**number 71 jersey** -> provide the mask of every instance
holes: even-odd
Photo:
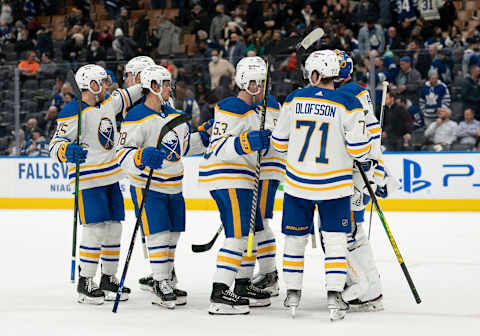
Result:
[[[353,96],[332,90],[313,87],[303,89],[297,90],[290,94],[283,105],[277,125],[273,132],[271,142],[274,148],[281,153],[287,152],[285,183],[285,191],[291,195],[305,199],[316,200],[334,199],[353,195],[353,183],[352,176],[354,159],[363,160],[371,149],[371,140],[365,124],[365,115],[360,101]]]

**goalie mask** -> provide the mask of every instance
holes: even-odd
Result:
[[[266,76],[267,72],[266,65],[262,58],[256,56],[251,57],[246,57],[240,60],[236,67],[236,71],[235,80],[236,84],[241,90],[245,90],[252,96],[260,94],[262,91],[262,82],[266,80]],[[257,89],[255,92],[250,91],[249,87],[251,81],[255,81]]]
[[[165,68],[161,66],[155,65],[154,66],[150,66],[144,69],[140,74],[141,78],[141,84],[142,88],[147,89],[151,92],[159,97],[163,104],[164,100],[162,97],[163,85],[163,81],[169,81],[171,88],[171,75],[169,71]],[[154,81],[160,88],[160,92],[155,92],[152,88],[152,84]]]
[[[137,56],[129,61],[125,66],[124,79],[126,79],[128,73],[132,73],[133,78],[136,78],[138,74],[146,68],[150,66],[154,66],[156,64],[155,63],[152,58],[151,58],[147,56]]]
[[[104,69],[100,66],[93,64],[90,64],[83,66],[79,69],[75,75],[75,79],[80,90],[89,90],[92,94],[97,95],[101,93],[103,85],[108,85],[111,83],[109,77]],[[97,83],[99,87],[99,91],[94,91],[91,87],[91,83],[92,81]]]
[[[340,69],[339,62],[337,56],[335,52],[331,50],[324,50],[320,51],[316,51],[309,55],[305,63],[305,71],[304,75],[305,79],[308,79],[311,85],[315,86],[319,84],[321,79],[331,78],[333,79],[339,76]],[[312,82],[312,74],[316,71],[318,75],[318,78],[316,82]]]
[[[339,50],[335,50],[336,56],[337,54],[340,69],[339,73],[339,77],[344,80],[348,78],[353,72],[353,61],[349,55],[344,51]]]

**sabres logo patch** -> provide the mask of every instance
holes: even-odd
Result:
[[[98,138],[99,142],[104,149],[109,151],[113,149],[114,147],[114,136],[115,136],[113,123],[109,118],[105,117],[103,118],[102,118],[99,124],[98,131]]]

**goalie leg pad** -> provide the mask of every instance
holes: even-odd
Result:
[[[283,274],[286,285],[287,290],[301,290],[303,285],[304,257],[305,249],[307,242],[308,235],[304,235],[302,236],[285,236],[285,245],[283,259]]]
[[[347,257],[347,234],[342,232],[332,232],[322,231],[322,235],[324,240],[325,250],[325,261],[326,287],[327,291],[343,292],[346,280],[347,268],[346,255]]]
[[[109,275],[113,275],[117,273],[118,266],[120,253],[120,245],[122,230],[122,226],[120,222],[116,221],[107,221],[103,224],[105,225],[104,234],[102,245],[101,255],[102,265],[102,273]]]
[[[255,234],[255,237],[257,241],[257,258],[259,266],[259,274],[265,274],[276,271],[276,241],[273,232],[270,227],[270,219],[264,219],[264,230],[260,231]]]
[[[150,263],[154,279],[158,281],[169,279],[170,275],[169,251],[171,232],[169,231],[165,231],[163,232],[157,233],[147,236],[147,246],[149,254]]]
[[[82,225],[82,236],[79,248],[79,254],[80,266],[81,270],[80,275],[84,277],[94,277],[96,273],[97,268],[101,253],[101,247],[104,236],[105,223],[101,222],[102,223],[86,224]]]
[[[225,238],[223,247],[219,251],[217,257],[216,267],[216,271],[213,279],[214,283],[221,283],[226,284],[229,288],[233,285],[236,275],[240,267],[242,262],[242,258],[243,254],[247,247],[247,236],[242,238]]]

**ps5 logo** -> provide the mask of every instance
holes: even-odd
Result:
[[[408,193],[414,193],[429,187],[431,186],[431,182],[424,180],[420,180],[422,173],[421,166],[416,162],[412,160],[403,159],[403,190]]]

